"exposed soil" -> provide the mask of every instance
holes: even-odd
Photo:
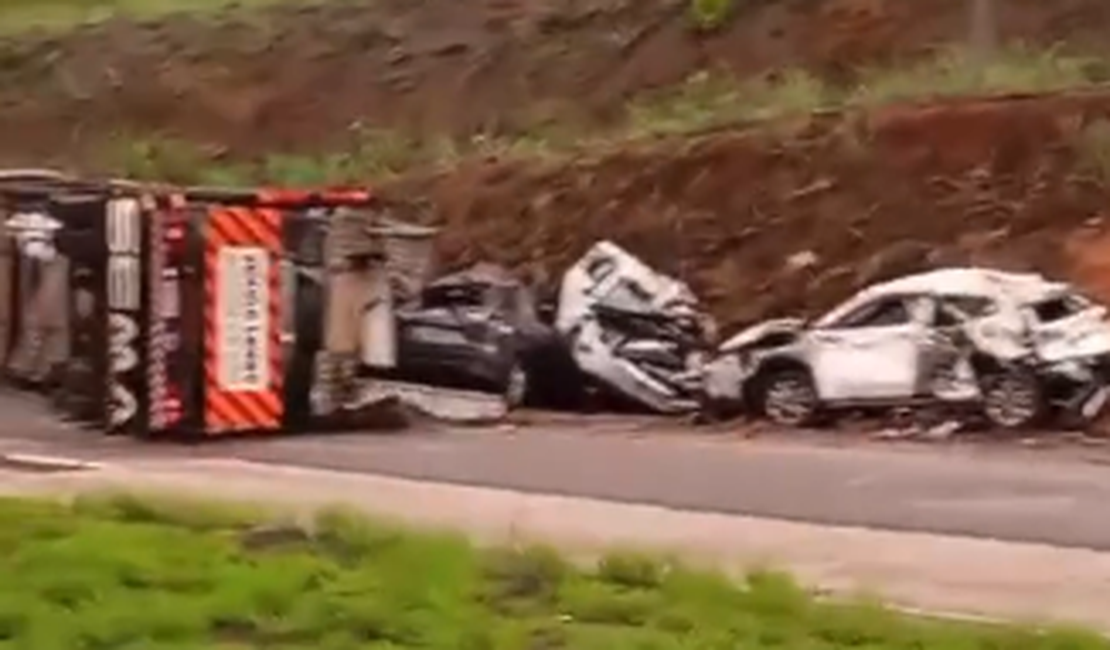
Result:
[[[796,310],[815,310],[845,297],[849,290],[896,274],[937,265],[969,263],[1038,270],[1074,279],[1110,302],[1110,275],[1105,273],[1110,243],[1105,227],[1109,197],[1101,176],[1076,150],[1089,125],[1110,115],[1110,93],[1066,96],[973,100],[819,117],[805,123],[777,125],[756,131],[714,134],[566,162],[507,163],[487,160],[433,178],[409,179],[389,191],[429,193],[440,207],[443,224],[442,251],[449,264],[492,259],[520,269],[548,287],[597,238],[611,238],[660,268],[688,279],[726,326]]]
[[[0,40],[0,157],[41,162],[48,157],[64,160],[120,131],[143,134],[161,131],[239,153],[331,147],[349,140],[352,126],[408,127],[419,133],[502,131],[539,120],[604,122],[617,116],[630,94],[679,82],[701,68],[719,67],[742,75],[799,65],[837,76],[860,66],[913,56],[968,36],[967,0],[738,0],[734,19],[715,34],[693,32],[685,0],[336,0],[309,5],[271,8],[259,14],[233,9],[213,19],[176,16],[166,20],[137,22],[119,19],[61,36],[24,36]],[[1110,6],[1100,0],[997,0],[1001,38],[1049,45],[1064,41],[1071,50],[1106,53]]]
[[[741,0],[735,18],[717,34],[692,32],[685,0],[337,0],[249,14],[234,10],[215,19],[182,17],[138,23],[120,19],[62,36],[25,36],[0,42],[0,159],[39,163],[77,159],[115,132],[147,133],[157,130],[238,154],[333,147],[349,140],[352,127],[403,126],[423,134],[505,130],[537,118],[613,120],[630,94],[678,82],[700,68],[722,66],[742,75],[797,64],[835,76],[860,65],[911,57],[967,35],[967,0]],[[566,266],[597,238],[613,238],[656,265],[689,279],[726,326],[774,314],[826,306],[854,287],[912,268],[955,262],[978,262],[1038,269],[1075,278],[1110,301],[1109,234],[1102,232],[1108,194],[1100,176],[1084,170],[1074,151],[1087,125],[1110,112],[1110,94],[961,102],[838,115],[751,131],[709,135],[561,162],[472,162],[449,174],[406,179],[391,189],[435,197],[445,228],[441,251],[451,266],[489,258],[528,271],[548,289]],[[1068,49],[1105,52],[1110,25],[1110,5],[1102,0],[998,0],[1002,37],[1048,44],[1066,39]]]

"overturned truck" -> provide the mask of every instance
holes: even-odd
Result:
[[[403,397],[451,413],[450,395],[365,379],[377,368],[390,368],[397,359],[393,305],[420,287],[430,270],[433,229],[416,225],[422,206],[389,202],[367,190],[309,191],[178,188],[123,181],[89,181],[47,171],[0,172],[0,358],[8,380],[52,394],[56,408],[66,417],[112,433],[148,436],[164,434],[202,436],[324,428],[348,424],[371,404]],[[499,405],[462,401],[465,408],[496,417]]]

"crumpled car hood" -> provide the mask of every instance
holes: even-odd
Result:
[[[1103,307],[1095,307],[1077,314],[1063,322],[1040,330],[1039,355],[1045,360],[1050,362],[1068,359],[1102,356],[1110,353],[1110,324],[1106,320],[1107,309]]]
[[[555,325],[565,335],[592,317],[593,306],[600,304],[623,310],[674,316],[698,314],[702,311],[698,300],[686,283],[656,271],[634,256],[612,242],[602,241],[597,243],[575,264],[564,273],[560,289],[559,302]],[[621,285],[626,282],[635,283],[641,290],[635,294],[623,291]]]
[[[697,353],[684,349],[688,342],[669,328],[646,334],[635,328],[622,329],[621,319],[603,318],[605,311],[656,317],[670,325],[690,317],[705,322],[699,302],[685,282],[657,271],[612,242],[602,240],[593,246],[563,275],[555,324],[560,333],[569,338],[573,358],[582,372],[607,388],[654,411],[666,413],[686,412],[697,407],[689,388],[697,379],[694,371],[700,369]],[[655,362],[647,352],[654,347],[663,348],[678,361],[679,369]]]
[[[747,328],[732,336],[719,346],[719,352],[726,353],[736,351],[754,344],[770,335],[784,333],[795,333],[801,331],[805,326],[805,320],[797,318],[780,318],[762,322]]]

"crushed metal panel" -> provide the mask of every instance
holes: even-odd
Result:
[[[612,389],[660,413],[680,413],[690,411],[697,407],[697,401],[686,396],[637,364],[622,358],[607,344],[605,331],[592,322],[583,326],[575,340],[572,353],[584,373],[599,379]]]
[[[596,244],[563,275],[555,328],[570,341],[572,356],[581,370],[608,388],[655,411],[667,413],[685,412],[696,408],[701,387],[700,377],[708,320],[688,286],[679,280],[657,272],[612,242],[603,241]]]
[[[672,277],[656,272],[640,260],[612,242],[603,241],[596,244],[565,273],[562,281],[556,327],[563,332],[568,332],[584,319],[593,304],[606,303],[623,309],[666,312],[691,308],[699,302],[687,285]]]

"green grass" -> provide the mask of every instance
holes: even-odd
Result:
[[[740,585],[716,575],[633,554],[613,554],[588,569],[570,565],[552,551],[543,548],[477,549],[454,535],[420,533],[369,522],[338,512],[321,514],[311,527],[258,528],[260,514],[243,509],[116,496],[80,499],[74,504],[7,499],[0,506],[0,648],[44,650],[131,648],[136,650],[266,648],[296,649],[589,650],[832,650],[837,649],[1082,650],[1109,647],[1099,636],[1076,630],[1043,631],[916,619],[895,614],[873,603],[816,602],[784,575],[759,572]]]
[[[767,77],[739,81],[727,75],[700,72],[677,87],[636,97],[628,106],[626,121],[606,131],[565,125],[537,127],[510,135],[478,135],[464,141],[435,136],[413,137],[385,130],[362,128],[353,132],[348,150],[320,155],[275,154],[249,161],[214,161],[197,144],[170,139],[121,135],[101,156],[104,168],[136,178],[187,183],[245,184],[272,182],[299,186],[389,178],[418,167],[450,166],[467,157],[529,158],[562,156],[663,137],[681,136],[721,129],[803,119],[818,112],[835,112],[855,107],[874,108],[891,103],[968,96],[1032,93],[1099,87],[1110,79],[1110,67],[1102,60],[1061,55],[1057,52],[1012,48],[982,62],[959,50],[949,50],[908,67],[862,71],[855,85],[834,86],[802,70],[789,70]]]
[[[859,72],[856,82],[847,86],[832,85],[803,70],[787,70],[767,77],[737,82],[729,77],[700,72],[680,86],[634,100],[629,109],[632,132],[643,135],[683,133],[854,107],[874,107],[897,102],[924,101],[955,97],[1054,92],[1098,86],[1110,81],[1110,67],[1101,59],[1063,55],[1055,50],[1040,51],[1013,46],[984,61],[961,49],[948,49],[906,67],[865,69]]]
[[[736,0],[689,0],[688,16],[692,25],[697,31],[710,32],[723,28],[734,15],[736,7]]]

